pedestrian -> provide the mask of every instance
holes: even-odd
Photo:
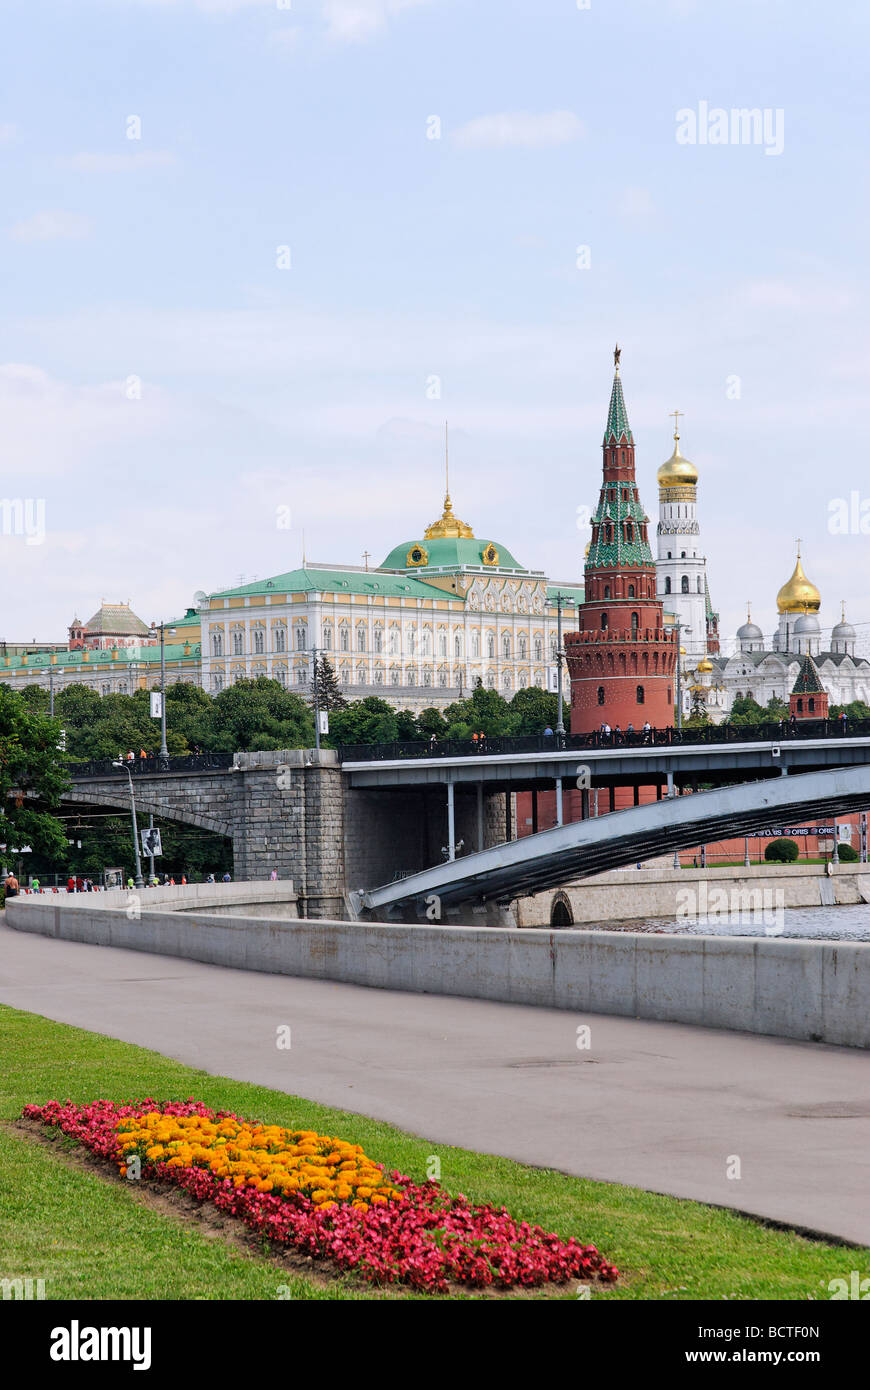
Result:
[[[544,738],[554,738],[554,732],[551,726],[547,725],[544,731]]]
[[[73,876],[69,876],[67,883],[67,889],[68,893],[73,893],[75,890],[75,881]]]
[[[272,868],[270,875],[270,881],[277,881],[278,876],[276,870]]]
[[[132,890],[135,886],[133,876],[128,876],[127,882],[127,886],[128,890]]]
[[[227,883],[231,882],[231,877],[228,871],[224,873],[222,880],[222,882]]]
[[[482,751],[486,742],[486,735],[484,731],[481,731],[479,737],[479,745]]]
[[[207,884],[215,884],[215,878],[214,874],[210,872],[207,876],[205,880]]]
[[[129,763],[133,763],[135,760],[134,752],[131,748],[128,752],[126,760]]]
[[[478,745],[479,741],[478,737],[478,733],[474,731],[471,736],[473,748],[473,751],[478,751]]]
[[[77,876],[75,883],[76,892],[80,893],[84,891],[84,881],[82,876]]]
[[[147,754],[145,748],[140,748],[140,752],[139,756],[140,760],[140,767],[144,767],[145,762],[147,758]]]
[[[611,727],[608,722],[605,721],[603,728],[603,734],[605,742],[610,742],[612,735]]]
[[[429,740],[429,748],[431,753],[435,753],[437,742],[438,742],[436,734],[433,732]]]
[[[635,731],[634,730],[633,723],[629,722],[627,726],[626,735],[633,735]]]
[[[6,898],[15,897],[20,895],[20,887],[19,882],[14,873],[10,873],[5,881],[5,894]]]
[[[622,739],[621,729],[618,723],[614,728],[613,733],[613,739],[614,743],[620,743]]]
[[[841,710],[839,718],[840,726],[840,732],[842,736],[845,736],[847,727],[847,717],[845,708]]]
[[[181,883],[182,887],[187,885],[187,881],[186,874],[183,873],[181,877]]]
[[[34,877],[31,881],[31,890],[36,893],[41,893],[41,886],[40,882],[38,878]]]
[[[797,721],[795,713],[792,712],[789,719],[788,728],[790,736],[794,737],[797,732]]]

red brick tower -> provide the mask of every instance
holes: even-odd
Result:
[[[579,611],[579,631],[565,636],[566,657],[571,679],[571,732],[593,732],[605,722],[624,731],[630,722],[637,731],[646,721],[654,728],[672,727],[674,721],[673,688],[676,654],[675,632],[664,628],[662,602],[656,598],[656,569],[648,538],[649,520],[640,501],[635,478],[635,448],[625,406],[619,368],[620,348],[614,351],[615,372],[603,445],[603,478],[598,507],[592,519],[592,536],[585,563],[585,601]]]
[[[829,697],[821,681],[818,670],[811,655],[807,653],[804,658],[790,696],[790,713],[797,719],[827,719],[829,712]]]

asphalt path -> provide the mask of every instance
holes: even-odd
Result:
[[[732,1207],[790,1225],[870,1246],[870,1062],[863,1051],[671,1024],[434,995],[406,993],[236,970],[168,957],[57,940],[13,931],[0,924],[0,1002],[158,1051],[192,1066],[389,1121],[440,1146],[453,1145],[506,1156],[533,1165]],[[291,1028],[291,1048],[278,1048],[278,1029]],[[589,1047],[578,1048],[578,1028],[590,1029]],[[449,1182],[449,1155],[442,1154],[442,1173]]]

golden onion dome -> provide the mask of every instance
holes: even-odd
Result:
[[[697,670],[700,673],[708,674],[712,672],[713,668],[712,662],[706,657],[705,657],[698,663]]]
[[[807,578],[802,567],[800,551],[798,552],[795,568],[791,577],[781,588],[777,595],[777,608],[779,613],[810,612],[818,612],[821,600],[819,591]]]
[[[690,486],[696,486],[698,479],[698,472],[694,465],[681,454],[679,446],[679,434],[676,428],[674,434],[674,451],[670,458],[660,466],[657,472],[657,480],[660,488],[668,488]]]
[[[445,496],[444,509],[441,517],[426,528],[424,535],[424,539],[442,539],[446,538],[473,539],[473,531],[471,527],[457,518],[453,513],[451,500],[448,492]]]

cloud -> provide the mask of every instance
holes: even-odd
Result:
[[[8,235],[10,239],[23,242],[27,242],[82,239],[90,234],[93,228],[92,220],[82,214],[61,210],[48,210],[37,213],[30,218],[14,224],[9,230]]]
[[[327,24],[327,34],[330,39],[346,42],[364,41],[382,29],[401,12],[431,2],[431,0],[322,0],[322,12]]]
[[[78,172],[91,173],[105,173],[126,172],[138,169],[147,169],[168,167],[176,163],[176,156],[170,151],[145,151],[127,151],[111,154],[87,152],[81,152],[73,156],[66,162],[68,167]]]
[[[464,148],[545,148],[578,141],[585,133],[583,124],[573,112],[564,110],[537,114],[525,112],[501,113],[478,117],[453,132],[453,143]]]

